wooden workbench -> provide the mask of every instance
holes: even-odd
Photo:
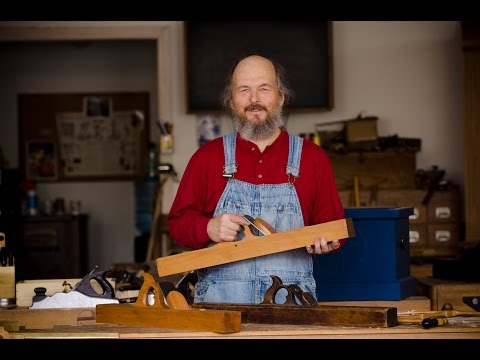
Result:
[[[22,329],[8,332],[0,328],[0,337],[22,339],[50,339],[55,338],[74,339],[78,338],[85,339],[100,339],[104,338],[123,339],[263,339],[480,339],[480,324],[474,322],[470,319],[457,317],[450,324],[426,330],[417,325],[401,325],[389,328],[326,327],[318,326],[277,325],[265,324],[242,324],[242,329],[239,333],[219,334],[210,332],[190,331],[169,329],[136,327],[106,324],[89,324],[74,326],[57,325],[50,329]]]

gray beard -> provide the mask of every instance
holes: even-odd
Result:
[[[278,128],[282,127],[284,123],[281,111],[279,111],[275,114],[268,114],[266,120],[261,123],[252,123],[248,121],[245,117],[234,114],[232,115],[235,130],[241,135],[241,137],[247,140],[254,141],[266,140],[273,136]]]

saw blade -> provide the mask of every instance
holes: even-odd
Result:
[[[39,309],[62,308],[95,308],[97,304],[117,304],[119,303],[118,299],[111,299],[91,297],[85,295],[77,291],[71,291],[67,293],[58,292],[40,301],[34,302],[30,308],[31,309]]]

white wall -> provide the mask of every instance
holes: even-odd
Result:
[[[287,126],[292,133],[312,132],[318,123],[353,118],[359,113],[378,116],[379,136],[397,135],[422,139],[422,150],[417,156],[417,167],[426,169],[434,165],[446,170],[448,179],[463,187],[463,95],[461,37],[459,22],[334,22],[334,85],[335,107],[331,112],[291,114]],[[21,92],[84,91],[119,91],[146,90],[152,93],[151,100],[155,102],[155,52],[150,45],[118,42],[92,44],[87,53],[64,45],[61,54],[50,45],[45,44],[50,50],[38,50],[39,44],[29,48],[24,45],[23,55],[14,51],[0,57],[0,108],[4,117],[0,122],[0,145],[13,166],[17,165],[16,93]],[[73,193],[84,202],[84,210],[90,214],[90,263],[107,267],[113,262],[133,261],[134,214],[133,185],[127,182],[99,183],[82,183],[72,184],[51,184],[40,189],[50,196],[62,196],[69,199]],[[172,31],[172,119],[164,119],[173,122],[176,145],[174,154],[162,157],[162,161],[172,163],[181,177],[190,157],[197,148],[195,116],[185,113],[185,98],[182,22],[168,22]],[[170,180],[165,187],[164,212],[168,212],[176,190],[176,184]],[[230,120],[222,119],[222,133],[232,130]],[[74,22],[68,26],[100,26],[97,22],[88,23]],[[114,22],[107,25],[129,26],[133,23]],[[152,103],[152,119],[156,119],[155,107]],[[152,126],[152,139],[156,139],[156,129]],[[148,26],[166,22],[147,22]],[[4,52],[5,46],[1,44],[0,51]]]
[[[355,118],[358,114],[379,116],[378,127],[379,135],[422,138],[422,150],[417,155],[417,168],[430,169],[434,164],[446,170],[446,177],[463,187],[463,72],[460,22],[362,22],[333,22],[334,64],[334,93],[335,105],[333,111],[307,114],[303,113],[291,114],[288,120],[288,130],[294,133],[313,132],[316,124],[337,120]],[[178,77],[173,89],[175,136],[182,139],[182,147],[177,147],[171,160],[181,175],[195,147],[195,115],[185,115],[182,45],[180,37],[177,41],[177,55],[182,61],[175,62],[173,71]],[[175,184],[171,183],[171,191],[167,191],[164,204],[166,212],[176,189]],[[223,119],[223,133],[229,132],[232,128],[230,119]],[[181,27],[177,30],[181,34]]]

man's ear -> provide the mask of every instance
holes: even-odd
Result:
[[[285,97],[284,93],[281,93],[280,96],[280,106],[282,109],[284,104],[285,98]]]

